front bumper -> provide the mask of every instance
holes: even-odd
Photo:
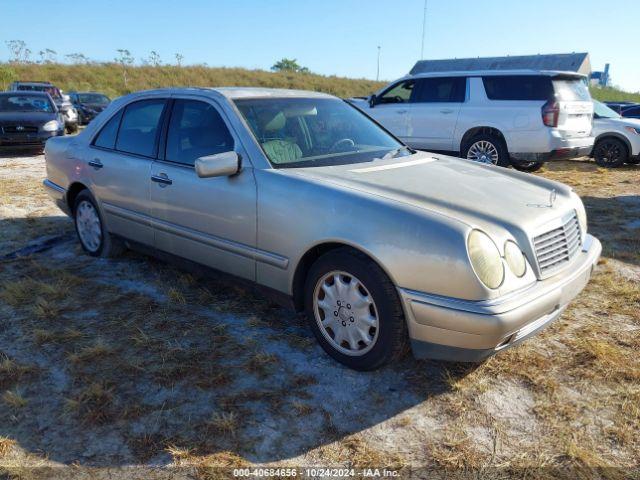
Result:
[[[600,256],[602,248],[600,242],[594,237],[587,235],[582,250],[564,271],[550,278],[540,281],[522,291],[512,293],[500,298],[484,301],[470,301],[438,296],[398,288],[405,310],[414,357],[457,361],[478,362],[504,349],[517,344],[536,333],[560,316],[569,303],[579,294],[589,281],[592,271]]]
[[[52,132],[22,133],[0,133],[0,148],[13,149],[28,149],[43,148],[48,139],[56,136],[63,135],[65,131],[56,131]]]

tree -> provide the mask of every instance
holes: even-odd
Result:
[[[175,53],[175,57],[178,68],[182,66],[182,62],[184,58],[184,56],[183,55],[179,53]]]
[[[40,57],[40,59],[39,63],[55,63],[56,59],[57,52],[51,49],[47,48],[45,50],[41,50],[37,53]]]
[[[10,61],[14,63],[27,63],[31,50],[27,48],[27,46],[25,42],[21,40],[10,40],[4,42],[11,53],[13,58]]]
[[[117,49],[119,56],[115,58],[115,62],[120,64],[122,66],[123,74],[123,78],[125,87],[127,87],[127,67],[134,63],[134,57],[132,56],[130,51],[126,49]]]
[[[160,55],[155,51],[151,51],[149,55],[148,62],[151,65],[155,67],[159,67],[160,66],[162,62],[161,63]]]
[[[284,58],[274,64],[271,68],[272,71],[280,72],[283,71],[287,72],[308,73],[310,69],[301,66],[297,63],[297,59],[290,59]]]
[[[65,58],[69,59],[72,63],[79,64],[83,63],[87,64],[91,62],[90,61],[88,57],[81,53],[71,53],[65,55]]]

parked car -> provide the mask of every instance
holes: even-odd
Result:
[[[607,102],[603,102],[606,106],[613,110],[617,113],[620,114],[622,110],[628,107],[633,106],[638,104],[631,102],[613,102],[609,101]]]
[[[454,152],[464,158],[502,166],[512,165],[517,169],[531,171],[539,169],[545,161],[588,155],[593,147],[591,128],[593,109],[589,92],[582,75],[564,72],[528,71],[480,71],[455,73],[426,73],[402,77],[366,99],[351,99],[353,103],[382,124],[405,143],[413,148],[434,151]]]
[[[64,134],[64,121],[51,98],[47,93],[37,92],[0,92],[0,147],[14,149],[18,148],[25,149],[42,149],[49,138]]]
[[[306,313],[311,328],[325,351],[338,361],[356,369],[375,369],[400,355],[409,337],[415,356],[475,362],[522,341],[553,321],[585,286],[602,250],[599,241],[587,233],[586,213],[579,196],[564,184],[470,161],[411,150],[347,102],[322,93],[250,88],[172,89],[141,92],[118,98],[78,136],[50,140],[46,148],[47,179],[43,182],[59,207],[73,217],[81,246],[91,256],[110,256],[125,246],[155,250],[258,283]]]
[[[81,125],[86,125],[108,106],[111,101],[110,98],[103,94],[95,92],[70,92],[69,94],[71,102],[78,112],[78,123]]]
[[[594,101],[594,112],[593,133],[596,138],[594,148],[591,155],[601,167],[619,167],[626,163],[631,164],[640,164],[640,119],[624,118],[601,102]]]
[[[628,106],[622,108],[620,112],[622,117],[629,118],[640,119],[640,105],[637,104]]]
[[[60,90],[49,82],[32,82],[18,81],[10,84],[8,91],[27,91],[44,92],[50,95],[64,119],[66,131],[70,133],[75,133],[78,129],[78,114],[76,110],[68,99],[66,101]]]

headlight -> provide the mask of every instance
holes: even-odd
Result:
[[[524,255],[520,249],[517,244],[512,241],[505,242],[504,257],[507,264],[511,270],[517,277],[521,277],[525,274],[526,270],[526,261]]]
[[[52,120],[43,125],[42,130],[43,128],[43,131],[51,132],[56,131],[61,129],[60,123],[56,120]]]
[[[626,130],[631,133],[633,134],[640,135],[640,128],[633,127],[629,126],[626,126],[625,129]]]
[[[471,263],[474,270],[479,279],[488,287],[492,289],[498,288],[502,283],[504,279],[504,269],[500,252],[492,240],[484,233],[478,230],[473,230],[468,237],[468,252]]]

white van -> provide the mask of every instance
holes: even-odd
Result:
[[[367,98],[353,98],[349,101],[379,122],[412,148],[436,151],[453,152],[468,159],[530,171],[537,170],[545,161],[590,155],[594,142],[592,135],[593,104],[586,83],[586,76],[570,72],[519,70],[425,73],[403,77]]]

